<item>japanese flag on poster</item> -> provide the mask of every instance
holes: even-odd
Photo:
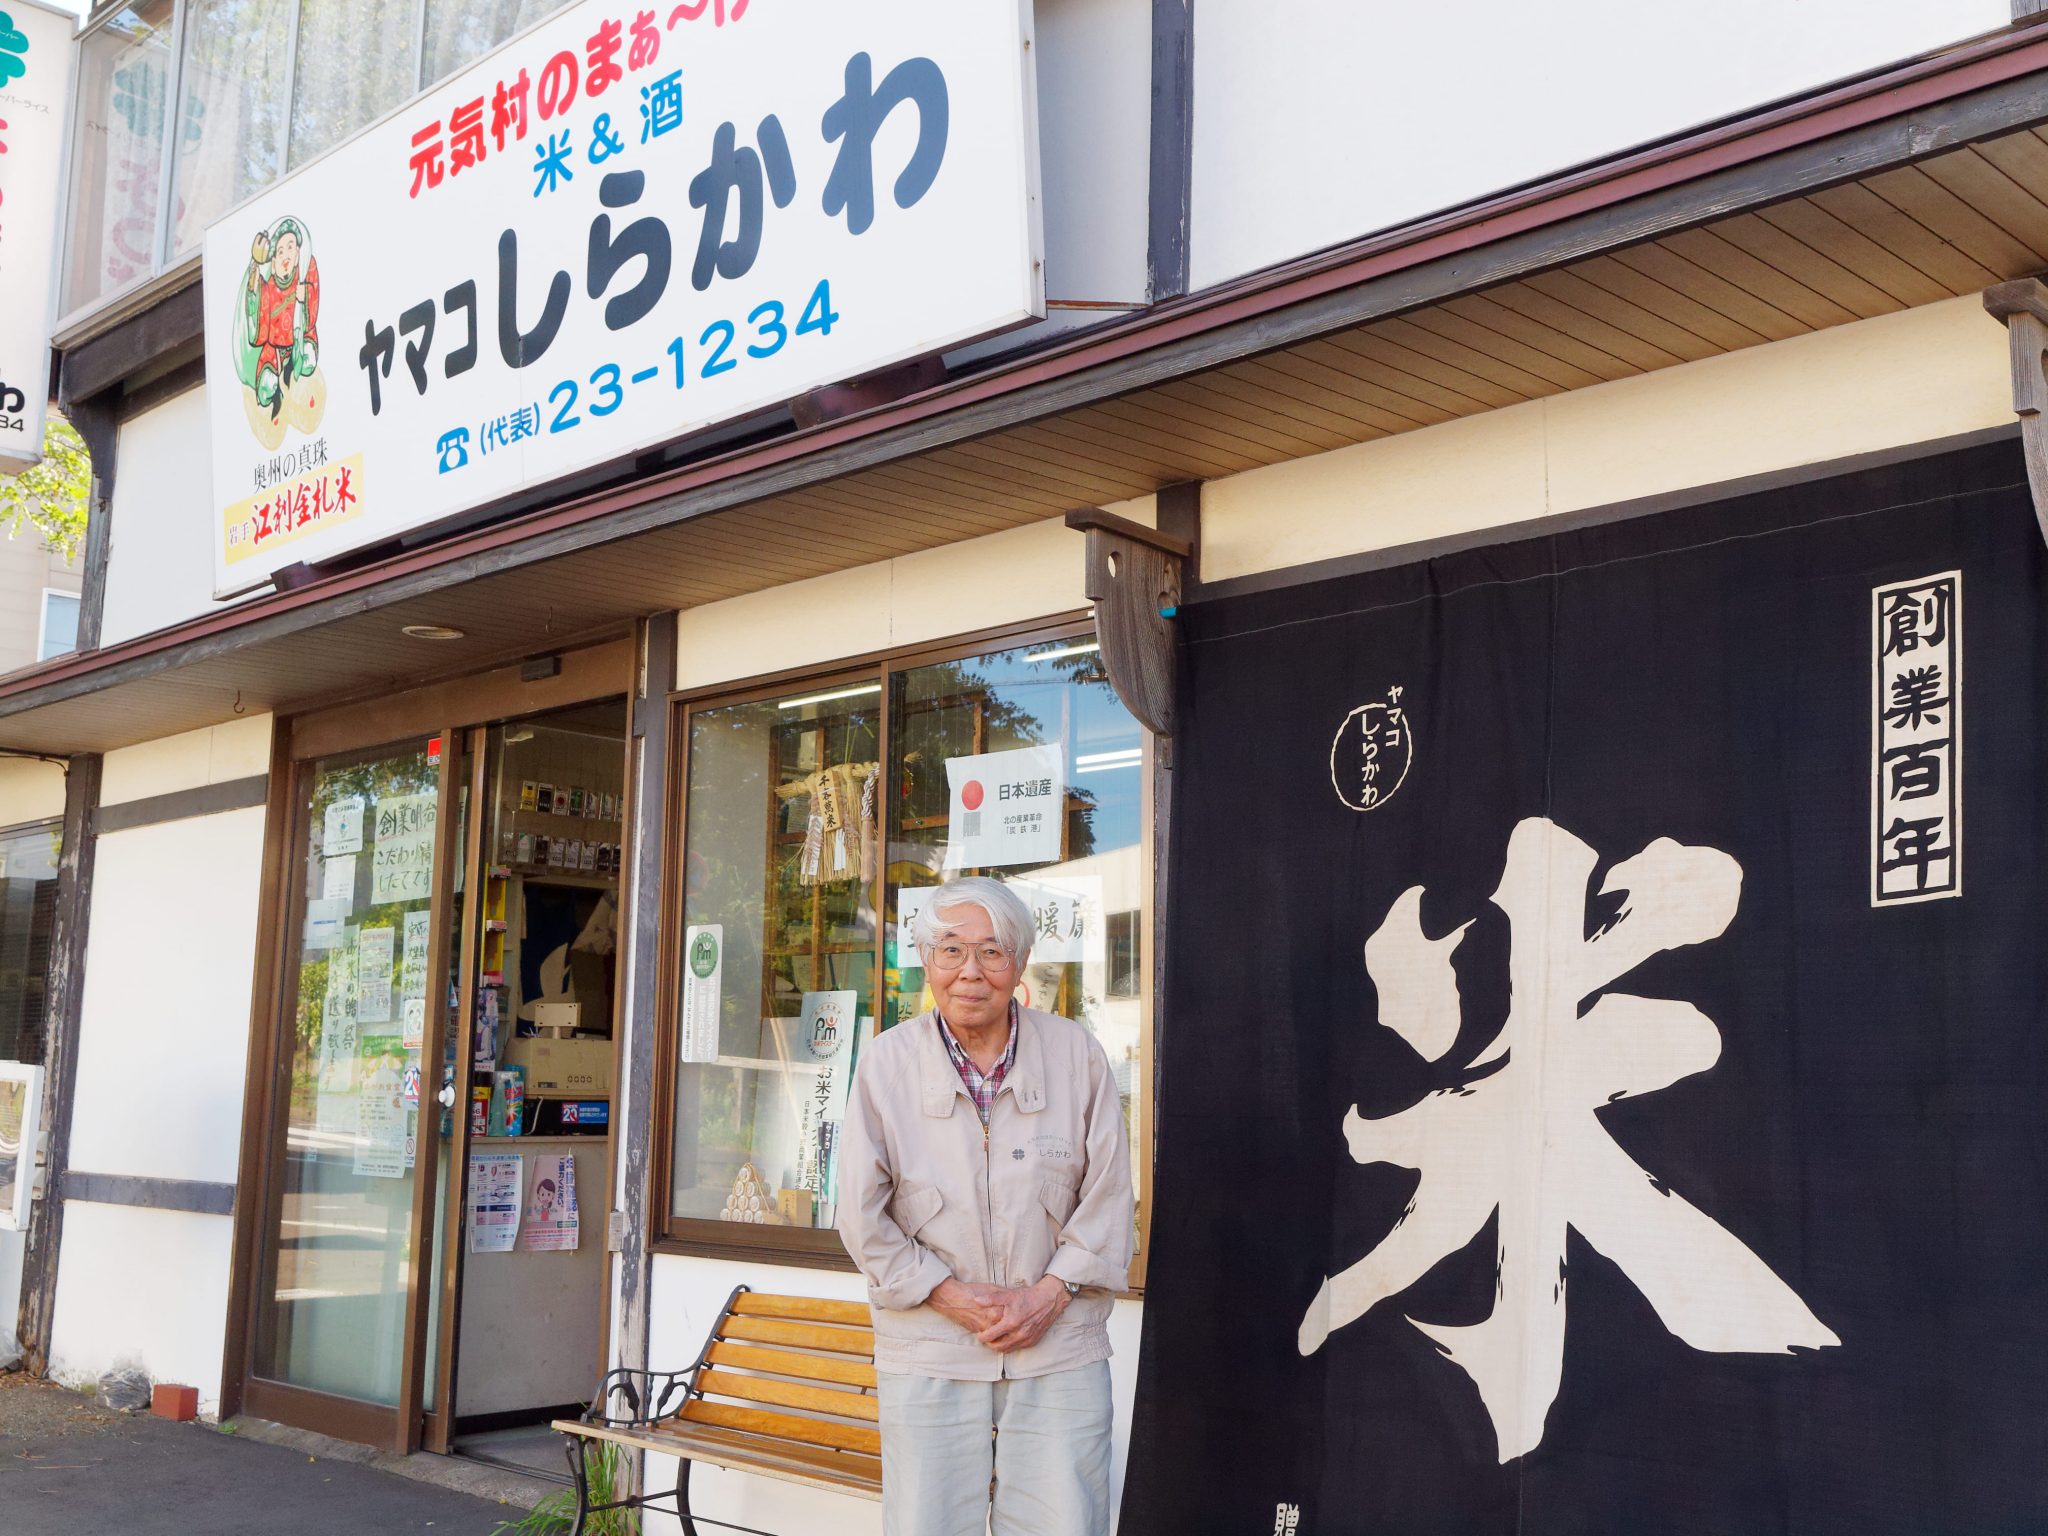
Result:
[[[988,868],[1055,862],[1061,858],[1066,787],[1064,750],[1058,746],[1041,746],[947,759],[950,819],[945,869]]]
[[[574,1154],[536,1156],[532,1184],[527,1194],[524,1224],[518,1238],[518,1248],[530,1251],[573,1251],[578,1248],[580,1237]]]

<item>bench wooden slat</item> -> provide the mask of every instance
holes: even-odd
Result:
[[[682,1409],[679,1417],[689,1422],[746,1431],[771,1437],[880,1456],[880,1435],[877,1429],[693,1399]]]
[[[565,1420],[554,1423],[556,1430],[672,1457],[680,1456],[871,1499],[880,1497],[881,1475],[879,1458],[858,1452],[824,1449],[781,1441],[766,1440],[742,1432],[706,1426],[682,1425],[671,1421],[659,1428],[638,1430],[612,1429]]]
[[[818,1381],[827,1381],[871,1389],[878,1385],[873,1365],[847,1359],[756,1347],[744,1344],[720,1342],[711,1346],[706,1357],[710,1363]]]
[[[746,1292],[733,1299],[732,1312],[738,1315],[800,1321],[833,1323],[863,1328],[871,1327],[871,1314],[867,1303],[804,1297]]]
[[[872,1329],[831,1326],[727,1315],[719,1326],[717,1337],[821,1350],[871,1358],[873,1351]]]
[[[878,1418],[877,1398],[864,1392],[833,1387],[812,1386],[710,1369],[700,1374],[697,1387],[706,1396],[736,1398],[875,1422]]]

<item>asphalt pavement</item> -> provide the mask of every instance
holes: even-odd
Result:
[[[90,1397],[18,1374],[0,1375],[0,1530],[11,1536],[323,1536],[369,1536],[373,1533],[432,1532],[436,1536],[491,1536],[501,1523],[524,1516],[522,1508],[234,1433],[201,1423],[177,1424],[142,1413],[115,1413],[98,1407]]]

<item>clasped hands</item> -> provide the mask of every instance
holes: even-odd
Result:
[[[1061,1280],[1049,1275],[1029,1286],[1011,1287],[961,1281],[949,1277],[932,1290],[926,1301],[935,1309],[969,1331],[995,1352],[1005,1354],[1035,1345],[1070,1302],[1070,1294]]]

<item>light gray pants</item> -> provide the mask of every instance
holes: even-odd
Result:
[[[1108,1536],[1112,1409],[1110,1366],[1106,1360],[1043,1376],[987,1382],[882,1374],[877,1379],[882,1443],[884,1536],[1082,1536]]]

